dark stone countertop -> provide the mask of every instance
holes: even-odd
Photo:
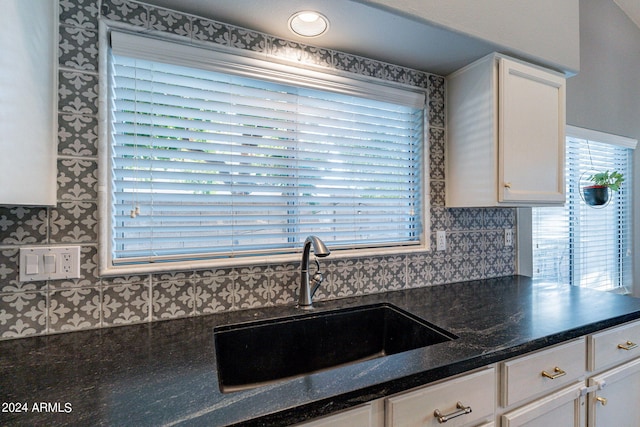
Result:
[[[281,307],[233,312],[192,318],[0,342],[0,411],[8,409],[5,403],[27,403],[27,413],[0,412],[0,425],[113,425],[124,426],[195,425],[218,426],[240,423],[244,425],[283,425],[307,419],[395,393],[626,322],[640,318],[640,299],[574,287],[534,285],[529,278],[516,276],[429,287],[316,303],[316,311],[386,302],[412,313],[458,336],[456,340],[244,391],[224,394],[219,391],[212,329],[218,325],[299,314],[295,307]],[[33,404],[49,403],[48,412],[34,412]]]

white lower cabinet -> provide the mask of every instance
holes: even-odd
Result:
[[[501,407],[498,411],[501,427],[548,427],[552,426],[625,427],[640,427],[640,346],[640,320],[605,330],[577,340],[548,349],[526,355],[501,363]]]
[[[640,427],[640,320],[605,330],[555,346],[492,365],[477,371],[411,390],[306,423],[305,427],[350,427],[354,426],[387,427],[438,426],[442,424],[457,427]]]
[[[495,369],[491,367],[475,373],[469,374],[431,386],[427,386],[388,398],[385,403],[386,427],[437,426],[444,423],[448,426],[458,427],[467,426],[481,426],[493,422],[495,407]]]

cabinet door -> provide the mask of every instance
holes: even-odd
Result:
[[[563,203],[565,199],[564,178],[564,159],[565,97],[565,80],[563,76],[504,58],[499,59],[499,127],[498,131],[499,161],[498,197],[500,202],[552,202]]]
[[[502,415],[502,427],[548,427],[552,426],[575,427],[579,427],[584,426],[584,411],[582,405],[581,389],[584,388],[582,383],[577,383],[572,386],[537,400],[523,407]]]
[[[0,20],[0,109],[0,205],[23,205],[54,206],[56,202],[57,92],[58,0],[3,0]]]
[[[588,406],[589,427],[637,427],[640,422],[640,358],[626,364],[589,379],[589,387],[599,386],[600,390],[589,393]]]

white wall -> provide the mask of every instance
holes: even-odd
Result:
[[[578,71],[580,66],[579,33],[579,0],[545,0],[525,1],[503,0],[484,0],[480,1],[456,0],[358,0],[365,3],[374,4],[406,14],[461,33],[486,40],[504,47],[502,52],[513,54],[566,71]],[[604,2],[612,0],[598,0]]]

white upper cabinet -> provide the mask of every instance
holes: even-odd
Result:
[[[497,54],[493,54],[479,60],[447,77],[447,171],[446,204],[450,207],[526,206],[562,205],[565,201],[564,178],[565,77],[561,74]]]
[[[58,1],[26,0],[3,0],[0,18],[0,102],[0,205],[52,206],[56,204],[57,95]]]

